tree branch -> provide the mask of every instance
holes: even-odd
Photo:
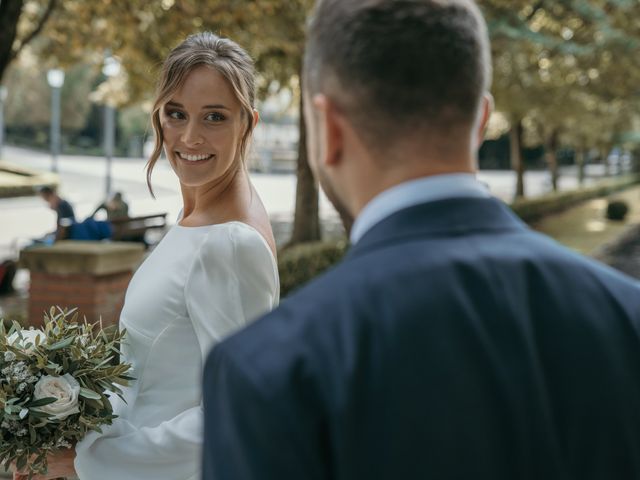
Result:
[[[528,23],[535,15],[544,5],[544,0],[539,0],[532,8],[532,10],[528,16],[524,19],[524,22]]]
[[[17,48],[13,49],[11,55],[10,59],[12,60],[16,58],[20,51],[29,43],[41,32],[56,6],[57,0],[50,0],[45,11],[38,24],[33,31],[22,40]]]

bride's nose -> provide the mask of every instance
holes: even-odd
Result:
[[[194,147],[200,145],[204,142],[204,137],[200,131],[200,129],[196,122],[190,120],[185,126],[180,139],[182,143],[186,146],[190,147]]]

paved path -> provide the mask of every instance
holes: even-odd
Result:
[[[548,216],[533,224],[533,228],[552,237],[561,243],[584,254],[591,254],[600,247],[611,242],[622,234],[632,225],[640,225],[640,186],[635,186],[613,194],[606,198],[595,198],[582,203],[562,212]],[[612,221],[606,219],[606,211],[609,200],[621,200],[627,203],[631,209],[623,221]]]

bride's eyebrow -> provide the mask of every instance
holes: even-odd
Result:
[[[226,110],[231,111],[231,109],[221,104],[214,104],[210,105],[205,105],[201,107],[201,110],[210,109],[222,109]],[[169,107],[180,108],[184,108],[184,106],[180,103],[172,101],[168,101],[165,105]]]
[[[200,108],[203,110],[206,109],[221,109],[228,110],[230,111],[231,109],[221,104],[216,104],[214,105],[206,105]]]

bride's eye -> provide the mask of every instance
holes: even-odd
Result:
[[[167,112],[166,110],[166,115],[170,118],[174,120],[181,120],[185,119],[185,115],[181,112],[177,110],[168,110]]]
[[[227,119],[226,118],[223,114],[222,114],[218,112],[213,112],[208,114],[207,114],[205,118],[207,121],[214,122],[221,122]]]

